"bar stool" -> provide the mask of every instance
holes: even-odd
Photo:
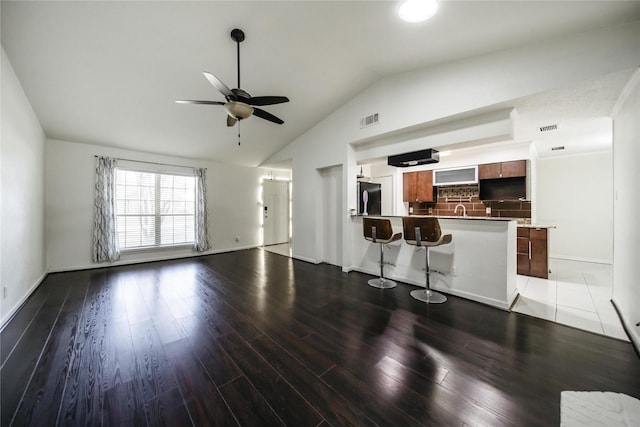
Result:
[[[403,226],[404,238],[407,243],[419,247],[425,247],[425,266],[426,286],[426,290],[415,290],[410,293],[412,297],[423,302],[430,303],[444,303],[447,299],[445,295],[431,290],[430,285],[429,252],[429,248],[450,243],[453,239],[451,234],[442,235],[440,225],[438,219],[434,217],[403,217]]]
[[[395,281],[384,278],[384,264],[383,245],[402,239],[402,233],[393,234],[391,222],[389,219],[363,217],[363,230],[364,238],[369,241],[380,244],[380,277],[376,279],[372,279],[368,281],[368,284],[373,287],[380,288],[392,288],[397,285]]]

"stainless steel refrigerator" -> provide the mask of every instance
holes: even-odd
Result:
[[[358,182],[358,215],[381,215],[381,184],[364,182]]]

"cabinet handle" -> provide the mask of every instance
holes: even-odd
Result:
[[[528,255],[530,261],[531,259],[531,246],[532,244],[530,240],[528,243]]]

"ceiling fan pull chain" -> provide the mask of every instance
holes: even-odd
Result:
[[[238,146],[242,145],[241,144],[240,137],[240,121],[238,121]]]

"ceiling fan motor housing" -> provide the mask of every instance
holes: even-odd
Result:
[[[239,29],[236,28],[231,31],[231,36],[232,40],[238,43],[244,41],[245,37],[245,35],[243,31]]]

